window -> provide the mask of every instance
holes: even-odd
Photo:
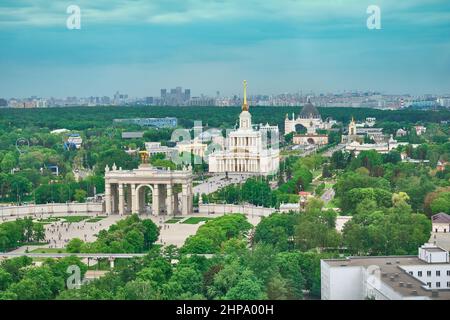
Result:
[[[447,282],[447,287],[450,288],[450,281]]]
[[[418,271],[418,276],[421,277],[422,277],[422,271]]]
[[[431,275],[431,271],[427,271],[427,276],[430,277]]]
[[[447,270],[447,276],[450,276],[450,270]]]
[[[431,287],[431,282],[427,282],[427,286],[430,287]]]
[[[436,282],[436,287],[439,288],[440,288],[440,282]]]
[[[413,272],[411,271],[408,273],[411,275],[413,275]]]
[[[440,271],[436,271],[436,276],[440,276]]]

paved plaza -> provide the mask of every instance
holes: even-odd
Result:
[[[64,248],[71,239],[78,238],[84,241],[89,242],[94,242],[99,231],[107,229],[118,221],[127,217],[127,215],[122,216],[118,215],[110,215],[97,222],[87,222],[88,218],[80,222],[69,223],[62,220],[53,222],[45,225],[46,237],[46,241],[50,241],[48,245],[28,246],[23,246],[11,252],[18,253],[24,252],[28,249],[30,251],[37,248]],[[140,215],[140,219],[151,219],[156,225],[160,227],[160,236],[156,243],[163,245],[174,245],[180,247],[184,244],[185,240],[190,236],[195,234],[200,226],[206,222],[202,222],[195,224],[185,224],[180,222],[176,223],[165,223],[173,217],[164,216]],[[223,214],[193,214],[195,215],[183,216],[183,220],[192,217],[197,217],[216,218]],[[248,215],[249,222],[256,226],[260,222],[260,217]],[[58,217],[56,215],[43,215],[42,218]],[[99,215],[89,214],[91,219]],[[68,214],[59,216],[70,216]]]
[[[207,180],[193,188],[194,194],[209,194],[214,192],[223,187],[233,184],[237,184],[245,182],[248,178],[252,176],[251,174],[228,174],[228,180],[224,174],[217,174],[207,179]]]

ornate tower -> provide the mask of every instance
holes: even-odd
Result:
[[[356,124],[353,117],[352,116],[352,121],[350,122],[348,132],[349,136],[355,136],[356,134]]]
[[[240,120],[240,129],[251,129],[251,115],[248,110],[249,110],[249,106],[247,102],[247,82],[245,79],[243,83],[244,89],[244,100],[242,106],[242,111],[239,118]]]

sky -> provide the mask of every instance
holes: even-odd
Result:
[[[0,98],[89,96],[112,96],[117,90],[135,97],[158,96],[161,88],[189,87],[193,95],[215,95],[217,90],[223,95],[240,94],[242,80],[247,79],[249,94],[276,94],[288,92],[317,93],[341,92],[352,90],[374,90],[386,93],[411,94],[450,94],[450,1],[446,0],[70,0],[0,0]],[[366,21],[370,15],[366,12],[369,5],[378,5],[381,11],[381,29],[368,29]],[[70,15],[66,10],[71,4],[80,7],[80,29],[68,29],[66,23]]]

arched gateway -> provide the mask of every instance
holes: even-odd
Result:
[[[138,169],[130,170],[123,170],[113,165],[111,169],[107,165],[105,169],[105,213],[108,214],[147,213],[151,212],[154,215],[175,215],[179,214],[186,215],[192,213],[193,203],[192,172],[191,168],[185,168],[182,170],[174,170],[157,168],[153,167],[149,164],[144,163],[140,165]]]

